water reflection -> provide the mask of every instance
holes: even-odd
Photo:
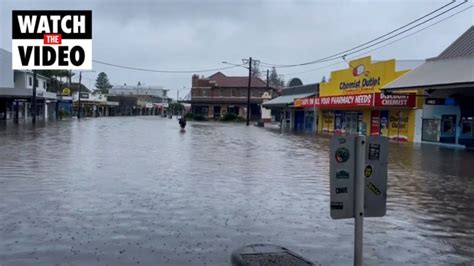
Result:
[[[128,265],[132,264],[159,265],[224,265],[229,263],[230,251],[245,244],[268,242],[285,246],[322,265],[351,265],[353,229],[351,220],[332,221],[329,216],[328,138],[305,135],[282,134],[278,131],[232,124],[204,123],[189,123],[185,134],[180,134],[177,121],[150,117],[121,118],[117,117],[53,123],[35,126],[21,125],[0,130],[0,261],[5,265],[48,265],[67,262],[84,265]],[[470,167],[474,160],[474,154],[459,150],[450,150],[430,145],[393,144],[390,152],[388,213],[386,217],[366,220],[365,251],[366,263],[370,265],[447,264],[473,262],[474,228],[474,174]]]

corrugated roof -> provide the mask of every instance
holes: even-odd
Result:
[[[299,98],[303,98],[307,97],[312,96],[316,93],[314,92],[310,93],[296,94],[288,95],[284,95],[273,99],[262,104],[265,107],[285,107],[290,104],[293,104],[294,99]]]
[[[281,95],[301,94],[304,93],[314,93],[318,91],[319,91],[319,83],[312,83],[314,84],[310,84],[298,86],[288,87],[281,90]]]
[[[449,58],[465,56],[470,56],[474,55],[474,26],[472,26],[458,38],[449,46],[437,57],[430,59],[431,60],[445,59]]]
[[[470,83],[474,83],[474,55],[467,57],[457,57],[445,59],[429,61],[417,68],[409,72],[398,79],[386,85],[383,89],[407,89],[421,87],[428,87]]]

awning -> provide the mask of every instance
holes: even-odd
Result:
[[[474,56],[469,56],[465,57],[459,57],[444,59],[440,59],[429,61],[411,71],[383,87],[384,90],[397,90],[423,88],[441,89],[445,88],[449,88],[472,87],[474,84]]]
[[[4,88],[0,88],[0,97],[15,98],[28,98],[32,97],[32,89],[9,88],[2,87]],[[56,93],[49,92],[41,90],[37,90],[36,93],[36,97],[40,99],[47,99],[56,100],[57,96]]]
[[[304,98],[309,97],[315,95],[314,91],[313,93],[296,94],[280,96],[269,101],[263,103],[262,106],[266,108],[279,108],[288,107],[288,106],[293,104],[294,100],[298,98]]]

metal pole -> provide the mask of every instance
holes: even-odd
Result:
[[[17,101],[15,101],[15,111],[14,122],[17,123],[19,122],[19,102]]]
[[[79,78],[79,82],[78,86],[79,84],[78,95],[78,111],[77,118],[80,119],[81,117],[82,108],[81,107],[81,86],[82,72],[78,72],[80,73]]]
[[[251,86],[252,68],[252,57],[250,57],[249,60],[249,76],[248,80],[247,103],[247,116],[246,125],[249,126],[250,120],[250,100]]]
[[[266,72],[266,88],[268,91],[269,87],[269,69],[267,69]]]
[[[356,165],[355,169],[356,173],[355,178],[355,196],[355,208],[354,212],[355,220],[354,243],[354,266],[363,266],[363,229],[364,207],[364,186],[365,182],[364,178],[365,158],[366,136],[357,136],[356,147]]]
[[[36,70],[33,70],[33,83],[32,108],[32,123],[35,124],[36,122],[36,115],[37,111],[36,106],[36,97],[37,81],[36,83],[37,74]]]

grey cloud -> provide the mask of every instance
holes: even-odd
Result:
[[[12,9],[93,9],[94,58],[117,64],[158,69],[202,69],[222,67],[221,61],[237,62],[249,56],[271,63],[295,63],[323,57],[351,47],[389,31],[447,2],[445,1],[396,1],[392,2],[368,1],[196,1],[189,0],[171,1],[54,1],[50,0],[18,1],[9,0],[1,2],[0,17],[1,32],[0,47],[10,49],[10,18]],[[372,53],[374,59],[423,59],[437,54],[473,23],[472,10],[403,41]],[[97,72],[106,71],[112,82],[133,84],[139,81],[149,84],[159,84],[172,89],[190,86],[190,74],[163,74],[138,72],[94,64]],[[342,64],[298,75],[306,82],[316,82],[333,70],[345,66]],[[303,72],[329,63],[309,67],[279,70],[283,73]],[[242,68],[223,71],[227,74],[246,75],[246,70]],[[93,79],[95,74],[88,74],[88,78]]]

